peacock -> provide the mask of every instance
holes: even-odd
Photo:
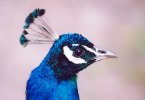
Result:
[[[51,43],[53,44],[45,58],[42,61],[31,73],[26,85],[26,100],[80,100],[79,96],[77,82],[77,73],[86,68],[90,65],[96,62],[106,58],[116,58],[116,55],[113,53],[96,46],[86,38],[80,34],[76,33],[68,33],[58,36],[58,34],[52,30],[52,28],[46,22],[44,17],[45,13],[45,9],[41,9],[37,8],[29,14],[25,20],[25,25],[24,23],[23,31],[20,37],[20,44],[24,47],[25,47],[29,44],[38,44]]]

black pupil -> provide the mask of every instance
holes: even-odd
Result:
[[[74,55],[78,57],[80,57],[83,53],[84,55],[84,50],[82,48],[78,48],[74,51]]]

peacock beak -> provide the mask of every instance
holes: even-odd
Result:
[[[96,53],[96,61],[98,61],[108,58],[117,58],[117,55],[114,53],[110,51],[99,48],[94,47],[96,48],[95,55]]]
[[[103,48],[98,47],[94,47],[94,49],[92,49],[86,46],[83,46],[85,49],[95,54],[96,56],[91,59],[97,61],[98,61],[108,58],[117,58],[116,54],[110,51],[102,49]]]
[[[117,58],[116,54],[112,52],[108,51],[106,51],[106,52],[103,56],[107,58]]]

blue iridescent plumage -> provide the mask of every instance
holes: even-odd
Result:
[[[72,78],[72,79],[65,81],[66,80],[62,81],[58,82],[58,81],[55,76],[54,71],[49,67],[51,66],[40,64],[42,65],[36,68],[36,69],[32,71],[31,76],[27,83],[26,94],[26,100],[79,100],[77,88],[77,84],[75,79]]]
[[[77,86],[77,72],[78,72],[83,69],[95,61],[91,61],[87,64],[81,66],[81,63],[80,65],[76,65],[69,62],[68,68],[65,68],[61,69],[62,65],[62,63],[68,62],[68,60],[63,62],[57,62],[62,60],[64,59],[58,58],[62,55],[63,51],[62,49],[64,45],[65,45],[77,44],[78,43],[82,45],[87,43],[88,45],[92,46],[94,45],[85,38],[83,36],[76,33],[69,33],[67,34],[61,35],[59,39],[55,41],[54,42],[49,52],[46,56],[42,62],[37,68],[32,71],[30,78],[27,83],[27,89],[26,93],[27,97],[27,100],[79,100],[79,98]],[[78,68],[76,69],[72,68],[74,67]],[[67,71],[70,71],[68,74]]]

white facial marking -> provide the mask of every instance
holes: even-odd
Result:
[[[106,58],[116,58],[117,56],[113,53],[109,51],[101,49],[102,48],[96,47],[95,46],[96,51],[84,45],[83,46],[84,48],[90,52],[94,53],[96,55],[96,59],[95,57],[96,61],[99,61]],[[100,50],[105,51],[105,53],[103,53],[97,52]]]
[[[79,46],[79,44],[72,44],[72,46]]]
[[[85,59],[74,57],[73,55],[73,51],[68,48],[70,47],[65,46],[63,47],[63,51],[64,55],[68,58],[68,60],[76,64],[88,63],[84,60]]]
[[[104,55],[104,53],[98,53],[98,50],[102,50],[104,49],[98,48],[95,47],[96,51],[91,48],[87,47],[88,46],[83,45],[84,48],[89,51],[93,53],[98,56]]]
[[[100,48],[96,48],[95,46],[96,51],[84,45],[83,46],[84,48],[90,52],[94,53],[96,56],[96,61],[102,60],[103,59],[107,57],[103,56],[105,55],[97,52],[97,51],[100,50],[103,50]]]
[[[95,53],[93,54],[97,54],[97,52],[91,48],[87,47],[88,46],[83,45],[84,48],[90,52]]]

